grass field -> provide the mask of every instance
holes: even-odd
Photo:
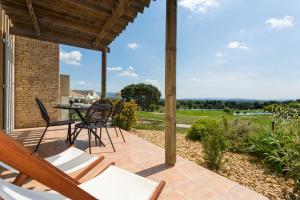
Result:
[[[199,119],[208,119],[221,120],[222,118],[225,114],[222,110],[177,110],[176,113],[176,118],[177,124],[191,124],[195,121]],[[229,115],[230,120],[231,119],[235,119],[250,120],[261,125],[268,126],[271,124],[270,115],[240,115],[242,116],[236,115]],[[139,118],[144,120],[155,121],[163,123],[164,121],[164,113],[152,112],[138,111],[137,113]],[[256,111],[252,111],[250,112],[254,112]]]

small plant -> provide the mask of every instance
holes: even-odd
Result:
[[[137,120],[136,112],[137,108],[137,104],[133,101],[129,101],[131,102],[125,102],[124,106],[120,114],[115,120],[117,126],[125,130],[129,130],[133,127],[132,126],[136,124]]]
[[[203,144],[204,152],[204,158],[207,163],[209,169],[214,170],[218,170],[220,167],[221,161],[225,151],[226,151],[227,146],[227,142],[225,137],[224,136],[221,132],[222,131],[217,131],[212,134],[204,136],[202,144]]]
[[[209,135],[213,134],[218,131],[219,131],[219,125],[216,120],[209,120],[202,119],[195,121],[189,129],[187,134],[186,137],[186,138],[197,141],[201,141],[205,135]]]
[[[223,128],[226,139],[227,138],[229,145],[229,150],[233,152],[241,152],[246,153],[249,147],[249,138],[250,136],[258,131],[258,127],[254,125],[254,123],[248,120],[242,120],[236,119],[232,121],[229,122],[228,120],[229,119],[224,116],[222,121],[223,123]]]
[[[232,115],[233,114],[233,110],[227,107],[225,107],[223,111],[225,114]]]
[[[149,111],[153,112],[154,111],[158,108],[157,107],[155,104],[150,104],[149,107]]]

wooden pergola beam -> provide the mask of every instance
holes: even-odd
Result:
[[[120,0],[116,7],[115,8],[112,12],[112,14],[109,18],[105,23],[101,30],[100,31],[94,42],[95,47],[100,45],[103,38],[104,38],[108,31],[110,31],[112,28],[116,23],[119,17],[120,18],[126,11],[126,10],[131,2],[133,1],[131,0]]]
[[[165,54],[166,58],[165,59],[165,119],[166,123],[165,128],[165,161],[167,164],[174,165],[176,162],[176,51],[177,29],[177,0],[166,0],[166,33]]]
[[[107,68],[107,53],[105,49],[103,52],[102,50],[102,66],[101,81],[101,97],[102,99],[106,98],[106,86],[107,84],[106,85],[107,80],[106,82]]]
[[[34,29],[37,35],[40,35],[40,29],[35,15],[31,0],[26,0],[26,4],[28,8],[29,13]]]
[[[53,42],[68,45],[75,46],[88,49],[100,51],[106,50],[109,51],[109,48],[107,47],[96,47],[93,45],[92,44],[81,41],[80,38],[76,38],[68,36],[64,36],[61,34],[57,34],[44,32],[38,36],[33,32],[27,29],[14,27],[10,27],[10,33],[16,35],[27,37],[40,40]]]

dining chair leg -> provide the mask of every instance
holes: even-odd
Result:
[[[89,147],[89,152],[91,155],[91,134],[89,129],[88,128],[88,133]]]
[[[100,139],[101,141],[102,133],[102,125],[100,128]]]
[[[37,151],[40,144],[49,126],[47,125],[38,143],[34,151],[35,153]]]
[[[110,136],[106,126],[105,127],[106,131],[109,138],[111,144],[114,151],[115,152],[116,152],[115,148],[113,144]]]
[[[105,148],[105,144],[102,142],[100,138],[95,131],[91,129],[91,135],[92,133],[95,137],[97,141],[98,139],[99,143],[99,146],[103,145]]]
[[[95,137],[95,146],[97,146],[97,137]],[[97,135],[97,127],[95,130],[95,134]]]
[[[71,143],[71,124],[68,124],[68,131],[67,136],[67,140],[69,143],[70,145]]]
[[[126,142],[123,134],[121,130],[122,129],[118,127],[122,137],[124,142]]]
[[[115,131],[118,138],[118,133],[115,125],[114,127]]]
[[[72,132],[73,138],[71,145],[72,143],[73,145],[75,141],[82,129],[81,127],[79,131],[76,131],[79,129],[75,127],[73,134]]]

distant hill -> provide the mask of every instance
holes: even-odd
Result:
[[[180,99],[176,99],[179,100],[197,100],[204,101],[209,100],[226,101],[243,102],[261,102],[278,101],[288,101],[293,99],[251,99],[235,98],[182,98]]]
[[[106,96],[111,98],[115,97],[117,93],[115,92],[108,92],[107,91]],[[100,96],[101,96],[101,92],[95,92]]]

